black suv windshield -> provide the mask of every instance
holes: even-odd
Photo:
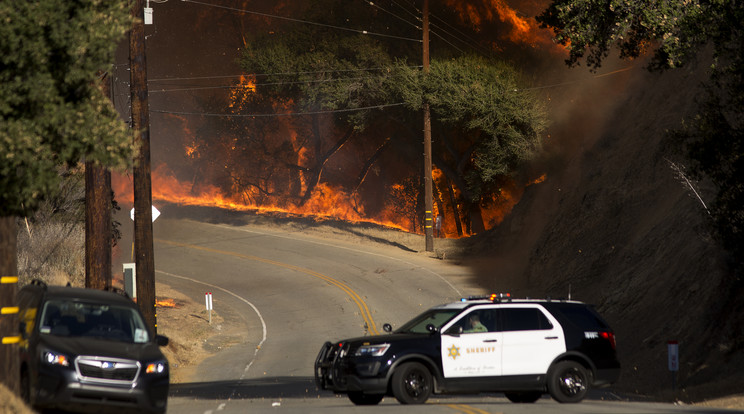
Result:
[[[144,343],[149,341],[148,331],[142,319],[135,309],[123,306],[112,306],[105,304],[91,303],[60,299],[52,299],[45,303],[40,321],[39,329],[40,333],[64,337],[92,337],[131,343]]]
[[[432,309],[425,312],[401,326],[396,332],[399,333],[428,333],[427,326],[431,324],[438,330],[446,323],[456,315],[460,313],[461,309]]]

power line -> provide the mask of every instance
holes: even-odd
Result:
[[[580,80],[569,81],[552,84],[533,87],[516,89],[515,91],[524,91],[544,89],[556,87],[564,86],[572,84],[581,83],[586,81],[589,79],[578,79]],[[635,64],[627,67],[609,72],[602,74],[592,76],[592,79],[598,79],[604,77],[613,75],[631,70],[635,68]]]
[[[459,52],[464,54],[465,52],[461,49],[452,43],[447,40],[442,36],[440,35],[435,31],[430,30],[430,33],[434,35],[452,47],[459,51]]]
[[[391,4],[392,3],[400,8],[409,14],[413,17],[418,21],[421,21],[421,11],[415,8],[415,6],[413,7],[417,10],[418,14],[412,12],[408,9],[401,5],[395,0],[391,0]]]
[[[212,76],[192,77],[178,77],[168,78],[150,79],[149,82],[160,82],[180,80],[203,80],[227,78],[235,78],[243,76],[276,76],[299,75],[326,73],[342,73],[349,72],[368,71],[387,70],[387,67],[375,67],[371,68],[358,68],[350,69],[328,70],[309,71],[287,72],[252,74],[219,75]],[[421,65],[409,65],[410,68],[421,68]]]
[[[369,5],[378,9],[406,23],[407,24],[412,26],[418,30],[422,30],[422,27],[419,26],[392,12],[378,5],[372,1],[366,0],[360,0],[363,2],[369,4]]]
[[[439,21],[451,29],[456,32],[467,40],[463,40],[463,39],[448,32],[437,25],[433,25],[444,32],[457,39],[461,42],[475,48],[475,44],[477,48],[490,54],[493,52],[489,50],[480,45],[480,42],[464,33],[457,28],[448,23],[443,19],[437,16],[432,13],[431,16],[435,19]]]
[[[354,78],[343,78],[321,79],[302,81],[271,82],[261,83],[255,83],[254,86],[266,86],[289,85],[300,84],[323,83],[342,81],[348,81],[372,79],[379,79],[374,77],[356,77]],[[155,90],[150,90],[149,93],[184,91],[218,89],[223,89],[244,88],[248,85],[242,84],[237,84],[233,85],[227,85],[209,86],[185,88],[179,88]]]
[[[181,0],[184,2],[192,3],[212,7],[243,13],[250,14],[282,20],[324,27],[353,32],[361,34],[384,37],[416,42],[420,42],[423,40],[379,33],[356,29],[315,22],[281,16],[265,13],[219,5],[201,2],[194,0]]]
[[[190,112],[171,111],[161,110],[155,110],[151,109],[150,112],[178,115],[188,115],[212,117],[245,118],[257,118],[280,117],[297,116],[342,113],[385,108],[406,105],[402,102],[400,103],[376,105],[365,107],[320,111],[284,113],[270,113],[248,114],[228,114],[212,113]]]

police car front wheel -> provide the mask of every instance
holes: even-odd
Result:
[[[432,376],[428,369],[422,364],[415,362],[410,362],[399,367],[393,374],[391,388],[396,399],[402,404],[422,404],[428,399],[432,392],[433,386],[433,381]]]

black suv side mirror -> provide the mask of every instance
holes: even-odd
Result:
[[[388,333],[390,333],[392,332],[392,328],[391,324],[387,323],[386,322],[383,326],[383,330]]]
[[[163,335],[158,334],[155,338],[155,341],[158,346],[167,346],[169,342],[169,338]]]
[[[27,339],[27,331],[26,333],[27,326],[26,322],[19,322],[19,332],[21,336],[23,339]]]

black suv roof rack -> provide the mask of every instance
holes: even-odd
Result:
[[[42,280],[38,279],[34,279],[28,284],[35,286],[39,286],[44,289],[47,289],[48,286],[47,283]]]
[[[131,298],[127,292],[123,289],[113,286],[107,286],[102,290],[111,292],[116,293],[125,297],[131,299]]]

